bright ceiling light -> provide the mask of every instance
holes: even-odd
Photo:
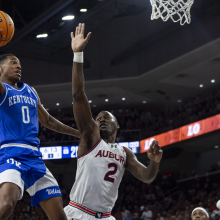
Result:
[[[183,101],[180,99],[176,102],[180,102],[179,103]]]
[[[148,102],[147,101],[143,101],[144,104]]]
[[[86,8],[82,8],[81,10],[80,8],[80,12],[87,12],[87,9]]]
[[[123,97],[122,99],[123,101],[127,99]]]
[[[215,146],[213,147],[217,149],[220,147],[217,145]]]
[[[44,33],[46,34],[40,34],[35,37],[37,38],[44,38],[48,37],[48,34]]]
[[[200,84],[201,89],[203,86],[203,84]]]
[[[211,83],[215,83],[215,79],[213,79],[212,78]]]
[[[109,100],[110,99],[105,99],[105,102],[108,102]]]
[[[87,102],[92,103],[92,100],[90,100]]]
[[[61,105],[59,104],[61,103],[56,103],[57,106]]]
[[[73,15],[67,15],[69,16],[65,16],[61,19],[64,20],[72,20],[76,17]]]

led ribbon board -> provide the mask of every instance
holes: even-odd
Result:
[[[39,150],[42,154],[43,161],[44,160],[58,159],[71,158],[75,158],[77,157],[78,145],[74,146],[58,146],[44,147],[40,147]],[[134,141],[136,142],[124,142],[116,143],[120,146],[122,146],[130,148],[133,152],[135,154],[140,153],[140,142],[138,141]]]
[[[220,114],[219,114],[212,117],[202,120],[196,122],[164,133],[145,139],[140,141],[140,153],[142,153],[147,152],[153,140],[155,140],[159,141],[159,145],[162,147],[175,143],[195,137],[220,129]]]

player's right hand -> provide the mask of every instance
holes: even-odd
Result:
[[[71,38],[72,40],[71,45],[73,52],[82,52],[88,42],[91,35],[91,32],[88,33],[86,38],[84,40],[84,34],[85,24],[83,23],[78,23],[80,24],[76,27],[75,34],[75,38],[72,31],[71,34]]]
[[[4,30],[0,29],[0,43],[5,37],[5,35],[2,36],[2,31]]]

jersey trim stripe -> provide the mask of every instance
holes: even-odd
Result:
[[[7,96],[8,90],[6,86],[5,88],[6,92],[5,96],[3,100],[0,104],[0,106],[3,104]]]
[[[37,99],[38,101],[38,97],[36,93],[31,86],[30,86],[26,84],[28,87],[33,93]]]
[[[101,142],[102,138],[100,138],[94,146],[86,153],[76,158],[78,158],[78,159],[88,154],[95,149],[97,145]]]
[[[31,149],[37,151],[38,151],[38,148],[30,145],[22,144],[15,143],[11,143],[9,144],[4,144],[0,146],[0,148],[11,147],[19,147]]]
[[[18,89],[12,86],[10,84],[4,82],[2,82],[3,84],[7,84],[10,88],[18,91],[22,91],[26,87],[26,84],[25,83],[23,83],[23,86],[21,87],[21,89]],[[23,88],[22,88],[23,87]]]
[[[69,205],[78,209],[84,212],[93,216],[96,216],[98,212],[99,214],[100,212],[93,211],[87,208],[72,201],[71,202],[70,200]],[[109,213],[102,213],[102,218],[105,218],[111,216],[111,215],[110,211]]]

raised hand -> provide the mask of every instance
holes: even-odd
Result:
[[[3,37],[2,35],[2,31],[4,30],[0,29],[0,42],[5,38],[5,34]]]
[[[158,163],[162,158],[163,152],[159,145],[158,146],[159,142],[154,140],[150,146],[149,150],[148,150],[147,154],[150,160],[151,160]]]
[[[83,23],[78,23],[80,24],[76,27],[75,34],[75,38],[73,32],[71,32],[71,38],[72,40],[71,45],[73,52],[82,52],[88,42],[91,35],[91,32],[88,33],[86,38],[84,38],[84,34],[85,24]]]

